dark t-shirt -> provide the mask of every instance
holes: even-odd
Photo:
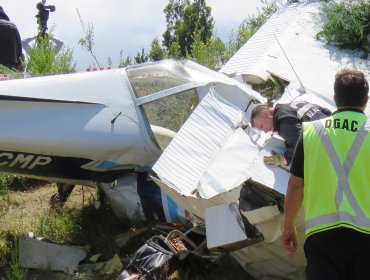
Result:
[[[278,104],[275,108],[273,114],[273,121],[274,131],[278,132],[280,136],[284,138],[287,149],[286,153],[284,155],[286,160],[288,164],[290,163],[294,153],[295,148],[297,141],[302,129],[302,122],[307,121],[311,121],[327,117],[327,116],[331,115],[331,111],[318,105],[302,101],[283,104]]]
[[[290,173],[298,177],[303,178],[304,178],[304,155],[303,138],[303,134],[301,133],[298,139],[293,157],[290,168]]]
[[[20,64],[20,60],[22,55],[22,50],[21,39],[17,28],[15,24],[6,20],[0,19],[0,63],[10,68],[16,68]]]
[[[303,178],[304,178],[304,155],[303,138],[303,134],[301,133],[298,139],[295,151],[293,157],[290,169],[290,173],[298,177]],[[349,109],[345,109],[337,110],[337,111],[333,113],[333,115],[340,112],[347,110],[364,113],[360,110],[355,108],[351,108]]]

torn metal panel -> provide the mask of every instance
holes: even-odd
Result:
[[[209,208],[206,209],[205,216],[207,239],[207,247],[210,249],[234,250],[249,246],[263,241],[263,235],[251,224],[241,216],[237,203],[233,202],[229,204],[225,204]]]
[[[153,168],[162,182],[167,182],[171,188],[183,195],[208,199],[225,192],[232,190],[249,178],[253,179],[267,186],[272,186],[284,194],[288,177],[288,172],[279,168],[271,168],[263,164],[263,156],[267,152],[258,149],[253,138],[254,130],[247,130],[248,135],[235,125],[239,123],[242,111],[229,100],[221,97],[215,90],[211,90],[209,94],[203,99],[156,163]],[[248,104],[248,96],[244,94],[246,99],[244,104]]]
[[[100,183],[99,188],[103,191],[111,205],[113,211],[115,216],[123,220],[128,219],[135,221],[145,221],[145,216],[141,204],[140,197],[137,190],[137,174],[128,174],[120,178],[112,183]]]
[[[108,200],[116,217],[122,220],[128,219],[134,221],[148,221],[146,222],[159,221],[176,222],[186,224],[186,215],[185,210],[178,205],[162,190],[152,181],[148,178],[146,173],[129,173],[110,183],[98,183],[98,188],[104,192],[104,194]]]
[[[33,268],[44,270],[53,270],[62,271],[66,273],[73,274],[80,261],[84,259],[87,254],[82,248],[74,246],[70,246],[51,242],[36,238],[31,235],[27,234],[21,236],[19,239],[19,262],[22,267]]]
[[[162,156],[156,163],[153,170],[159,174],[167,174],[163,177],[169,181],[174,182],[175,186],[180,186],[176,189],[181,193],[188,196],[193,196],[198,192],[199,178],[214,155],[219,149],[219,145],[225,140],[223,139],[233,132],[233,126],[240,120],[241,112],[217,100],[217,95],[211,91],[211,94],[207,95],[198,106],[187,122],[182,127],[180,131],[166,149]],[[221,113],[226,110],[229,114]],[[209,114],[213,114],[211,118]]]
[[[226,86],[211,89],[167,147],[153,168],[158,177],[154,177],[155,182],[181,207],[201,218],[205,219],[206,209],[238,201],[242,183],[249,179],[277,193],[281,198],[285,195],[289,173],[285,169],[266,166],[263,162],[263,156],[269,154],[268,151],[276,147],[281,147],[283,142],[277,138],[267,144],[265,141],[269,135],[259,133],[249,126],[244,131],[238,126],[242,113],[241,104],[247,104],[254,97],[243,92],[233,91],[229,98]],[[248,271],[256,269],[256,276],[283,278],[288,273],[288,279],[299,279],[304,273],[302,269],[306,263],[302,251],[298,252],[302,257],[297,261],[291,260],[288,254],[284,253],[280,245],[282,215],[277,204],[275,205],[260,205],[252,211],[247,211],[243,214],[252,220],[254,224],[263,235],[264,241],[242,249],[235,251],[236,260]],[[233,241],[224,240],[221,236],[214,244],[219,245],[224,241],[226,246],[233,243],[238,244],[237,238]],[[252,247],[261,248],[256,255],[250,255],[246,249]],[[208,219],[207,227],[217,226]]]

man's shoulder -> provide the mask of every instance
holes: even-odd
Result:
[[[287,118],[292,118],[296,119],[297,117],[297,113],[295,109],[290,106],[290,104],[277,104],[274,109],[274,111],[273,116],[276,121]]]
[[[17,29],[16,25],[12,22],[6,20],[0,19],[0,28],[6,28],[13,29]]]

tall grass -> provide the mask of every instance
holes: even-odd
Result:
[[[28,269],[21,267],[19,260],[19,252],[18,239],[11,245],[13,245],[9,266],[5,268],[5,275],[7,280],[21,280],[25,279],[28,271]]]

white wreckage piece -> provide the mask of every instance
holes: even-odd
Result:
[[[289,173],[285,169],[266,166],[263,162],[263,157],[272,149],[268,145],[274,143],[280,143],[280,149],[284,145],[277,137],[275,141],[267,141],[265,146],[259,146],[266,134],[259,134],[248,124],[246,128],[240,123],[249,123],[250,110],[254,105],[247,106],[253,102],[253,97],[235,86],[215,86],[210,88],[209,92],[197,107],[165,150],[153,168],[156,174],[155,181],[181,207],[206,221],[207,235],[207,244],[209,248],[232,250],[232,254],[241,265],[252,275],[257,278],[269,277],[293,279],[299,279],[304,277],[305,258],[301,247],[294,257],[283,251],[280,244],[282,220],[281,198],[285,195]],[[256,226],[260,234],[249,236],[242,232],[246,230],[241,224],[239,214],[233,207],[233,203],[238,202],[244,184],[246,189],[251,188],[262,195],[269,192],[272,198],[276,198],[275,202],[261,207],[257,202],[249,201],[247,208],[241,212],[251,225]],[[304,241],[302,224],[300,230],[300,240]],[[241,122],[241,116],[246,118]],[[254,193],[249,191],[250,195]]]
[[[43,270],[51,270],[62,271],[69,274],[74,274],[75,270],[80,262],[87,257],[87,252],[82,248],[75,246],[71,246],[50,241],[48,241],[42,238],[35,237],[33,233],[23,234],[19,239],[19,263],[21,267],[33,268]]]

